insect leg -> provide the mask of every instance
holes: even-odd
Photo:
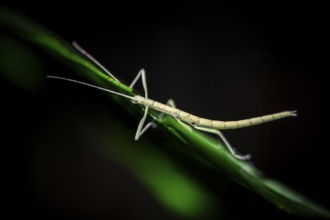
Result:
[[[176,107],[175,103],[173,99],[169,99],[166,104],[169,106],[176,108]]]
[[[140,135],[141,137],[143,133],[144,135],[144,132],[148,130],[150,127],[155,128],[157,127],[157,124],[153,121],[149,122],[148,122],[145,127],[144,127],[140,133]]]
[[[211,128],[199,127],[201,126],[194,125],[193,127],[198,130],[199,130],[211,133],[218,135],[223,142],[224,144],[233,156],[241,160],[248,160],[252,157],[251,156],[250,154],[245,155],[241,155],[236,152],[235,148],[233,148],[229,142],[227,140],[220,130],[215,129]]]
[[[136,132],[135,139],[136,140],[138,140],[141,135],[152,125],[148,123],[143,129],[143,126],[145,122],[149,108],[149,107],[147,104],[145,107],[143,116],[140,121]],[[143,96],[147,99],[148,98],[148,94],[146,78],[145,70],[143,69],[141,69],[129,87],[132,88],[136,84],[137,80],[141,77],[144,90],[145,96]]]
[[[136,130],[135,140],[138,140],[139,138],[146,129],[142,129],[146,119],[149,107],[150,106],[145,106],[145,108],[143,116],[140,121],[138,125],[137,132]]]
[[[90,60],[102,70],[115,80],[118,82],[121,82],[100,63],[91,55],[78,44],[77,42],[73,41],[72,44],[73,47],[86,57]]]
[[[141,129],[138,135],[137,134],[135,138],[137,138],[136,140],[146,132],[150,127],[155,128],[157,127],[157,124],[153,121],[149,122],[145,125],[145,127]],[[166,104],[172,107],[175,107],[175,104],[173,99],[169,99]],[[163,113],[159,114],[160,119],[161,118],[165,116],[164,115],[166,114]]]
[[[176,107],[175,103],[173,99],[169,99],[166,104],[167,105],[175,108]],[[164,117],[165,113],[163,113],[163,112],[159,114],[159,117],[162,118]]]
[[[136,83],[137,82],[139,78],[141,78],[145,93],[147,93],[146,78],[146,74],[144,69],[141,69],[136,76],[132,82],[129,87],[132,88],[133,88]]]

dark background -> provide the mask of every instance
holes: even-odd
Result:
[[[242,152],[252,154],[254,164],[269,176],[277,179],[329,208],[328,156],[329,148],[327,141],[328,129],[327,92],[328,88],[327,43],[328,16],[323,5],[293,4],[289,5],[231,4],[220,3],[213,7],[194,6],[159,3],[151,8],[128,4],[124,6],[108,5],[99,5],[92,2],[70,5],[51,2],[33,6],[31,2],[17,4],[12,2],[6,4],[33,18],[68,41],[75,40],[121,79],[129,83],[141,68],[146,68],[150,98],[163,102],[172,97],[179,108],[203,117],[222,120],[235,120],[288,110],[297,109],[300,116],[260,126],[225,132],[230,142]],[[41,133],[47,124],[63,120],[63,130],[69,132],[70,140],[81,135],[76,128],[85,126],[81,118],[89,118],[104,107],[111,107],[134,131],[137,121],[132,122],[119,108],[112,104],[102,104],[108,100],[97,92],[58,82],[46,82],[42,90],[35,94],[18,89],[1,77],[1,87],[3,139],[4,176],[3,181],[7,183],[4,189],[9,194],[7,204],[11,214],[47,218],[74,218],[113,219],[123,218],[130,219],[171,219],[175,218],[162,209],[143,186],[126,170],[111,161],[103,160],[92,149],[79,150],[82,156],[76,156],[77,161],[90,162],[94,167],[89,172],[79,175],[82,169],[78,162],[72,172],[79,177],[60,176],[78,186],[80,180],[103,177],[105,182],[114,178],[118,180],[107,187],[111,188],[106,193],[92,184],[81,189],[94,191],[101,204],[110,202],[104,198],[104,193],[113,198],[109,205],[113,211],[105,211],[110,207],[74,201],[68,202],[65,196],[57,201],[52,196],[62,190],[49,183],[40,186],[39,176],[49,175],[56,166],[64,166],[59,170],[65,170],[70,161],[58,162],[55,158],[53,167],[39,170],[45,163],[40,161],[35,145],[39,139],[58,138],[60,128],[55,129],[50,137]],[[214,172],[201,169],[194,173],[224,204],[227,219],[255,217],[294,218],[279,211],[267,202],[224,178],[219,185]],[[39,50],[32,47],[45,62],[45,69],[49,74],[67,76],[71,70]],[[183,166],[188,170],[196,168],[195,161],[186,161]],[[43,198],[36,192],[38,187],[43,187]],[[124,195],[120,193],[123,189],[130,192]],[[92,158],[83,159],[87,154]]]

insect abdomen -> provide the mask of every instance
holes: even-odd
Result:
[[[234,129],[252,126],[268,122],[284,118],[286,117],[297,116],[296,112],[294,111],[284,111],[286,112],[282,112],[258,117],[242,120],[234,121],[213,121],[212,124],[213,127],[221,130],[230,129]]]

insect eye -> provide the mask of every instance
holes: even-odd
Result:
[[[197,124],[195,122],[191,122],[191,125],[194,126]]]

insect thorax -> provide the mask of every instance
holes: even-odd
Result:
[[[140,104],[145,105],[146,104],[145,101],[146,99],[144,97],[137,95],[133,97],[132,97],[131,101],[135,104]]]

